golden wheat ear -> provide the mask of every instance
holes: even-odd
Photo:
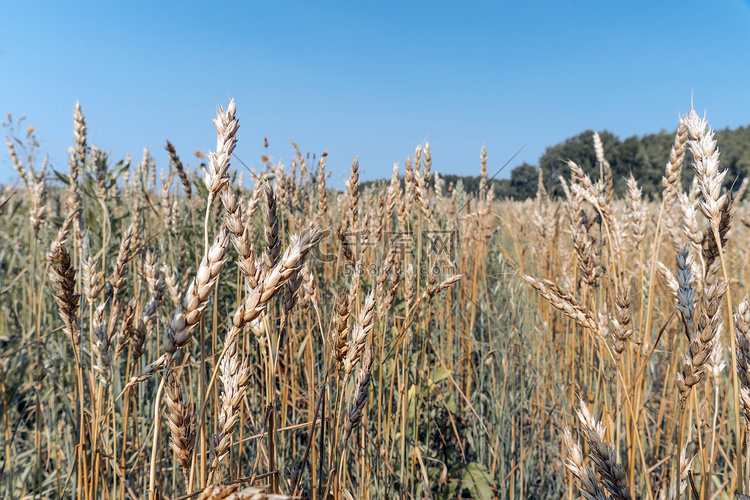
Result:
[[[170,447],[176,460],[180,465],[187,485],[189,481],[189,473],[196,435],[194,416],[191,404],[185,402],[183,395],[183,389],[174,372],[170,371],[167,377],[164,394],[164,400],[167,410],[167,424],[171,432],[171,438]]]

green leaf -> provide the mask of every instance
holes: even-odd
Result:
[[[444,498],[448,499],[449,498],[454,498],[456,497],[455,493],[459,486],[459,481],[455,480],[452,480],[447,483],[447,494]]]
[[[456,403],[455,399],[452,393],[449,393],[445,399],[445,406],[450,412],[454,414],[458,414],[458,407]]]
[[[54,169],[52,169],[54,173],[60,181],[67,185],[70,185],[70,177]]]
[[[490,499],[494,497],[493,491],[491,486],[492,480],[487,470],[483,465],[476,463],[470,463],[463,467],[463,487],[469,490],[472,496],[479,499]]]
[[[439,366],[431,375],[430,378],[434,384],[437,384],[448,378],[449,373],[443,366]]]
[[[304,350],[310,338],[310,333],[308,333],[300,344],[296,357],[296,362],[299,363],[304,353]]]
[[[195,188],[198,193],[202,198],[206,198],[208,195],[208,191],[204,183],[199,177],[197,181],[194,177],[192,180]]]
[[[120,160],[115,166],[115,171],[113,176],[115,179],[120,177],[124,172],[128,171],[130,167],[130,163],[125,163],[125,161],[124,160]]]
[[[407,404],[410,406],[417,389],[417,386],[413,385],[408,389],[407,394]]]

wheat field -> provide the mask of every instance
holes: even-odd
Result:
[[[111,159],[103,148],[87,142],[87,123],[80,105],[75,105],[68,170],[52,171],[41,157],[34,129],[8,116],[5,141],[19,180],[0,191],[0,386],[2,399],[0,493],[3,498],[137,499],[568,498],[604,499],[731,498],[746,491],[750,474],[750,304],[745,296],[748,230],[742,198],[746,185],[726,180],[712,129],[693,110],[680,119],[664,173],[662,193],[646,197],[631,176],[626,198],[616,200],[606,151],[595,134],[597,176],[562,158],[569,172],[559,179],[540,179],[535,200],[496,200],[484,149],[478,158],[479,190],[468,193],[461,183],[447,185],[433,169],[429,143],[421,144],[390,180],[361,185],[356,157],[343,193],[328,186],[327,152],[297,154],[288,160],[273,160],[268,145],[256,171],[239,165],[232,153],[242,133],[237,106],[232,100],[216,112],[216,150],[187,159],[168,142],[169,165],[157,165],[147,149],[140,161]],[[547,196],[549,183],[563,183],[565,198]],[[684,176],[694,177],[691,189],[682,190]]]

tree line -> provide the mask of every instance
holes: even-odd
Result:
[[[587,130],[553,146],[548,147],[535,166],[525,162],[512,169],[509,178],[491,180],[496,198],[510,198],[522,200],[536,195],[539,171],[541,167],[546,189],[551,196],[564,196],[559,177],[570,180],[570,170],[567,165],[568,160],[574,161],[594,180],[599,179],[600,171],[594,148],[592,130]],[[606,159],[611,165],[616,196],[623,196],[626,191],[626,179],[632,174],[642,188],[644,196],[657,197],[662,189],[661,181],[674,139],[675,131],[669,132],[665,131],[640,137],[634,136],[621,140],[615,134],[605,131],[600,133]],[[728,170],[725,180],[726,187],[739,186],[743,178],[750,175],[750,125],[736,128],[716,131],[716,138],[720,152],[720,168]],[[480,176],[441,175],[447,186],[457,184],[460,179],[466,192],[476,192],[479,188]],[[692,158],[688,149],[684,165],[682,181],[685,188],[689,187],[693,177]]]

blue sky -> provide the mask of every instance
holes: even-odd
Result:
[[[608,129],[621,137],[675,129],[678,114],[689,109],[691,96],[715,129],[750,124],[750,5],[747,1],[691,2],[485,2],[433,1],[378,2],[366,0],[343,2],[3,2],[0,20],[0,114],[26,115],[57,170],[67,170],[67,148],[72,142],[72,110],[79,99],[88,122],[89,140],[122,159],[128,151],[138,160],[145,145],[151,149],[160,167],[168,166],[164,143],[171,139],[184,161],[195,166],[194,150],[215,148],[215,134],[211,122],[217,104],[235,97],[241,125],[236,155],[257,168],[266,135],[272,156],[289,164],[294,139],[305,152],[329,151],[334,184],[341,186],[354,156],[359,154],[363,180],[388,177],[394,162],[402,164],[418,143],[430,140],[434,169],[442,173],[478,174],[480,147],[487,145],[490,170],[498,168],[522,146],[523,150],[501,177],[522,161],[534,164],[546,147],[587,129]],[[16,176],[4,151],[0,156],[0,184]]]

